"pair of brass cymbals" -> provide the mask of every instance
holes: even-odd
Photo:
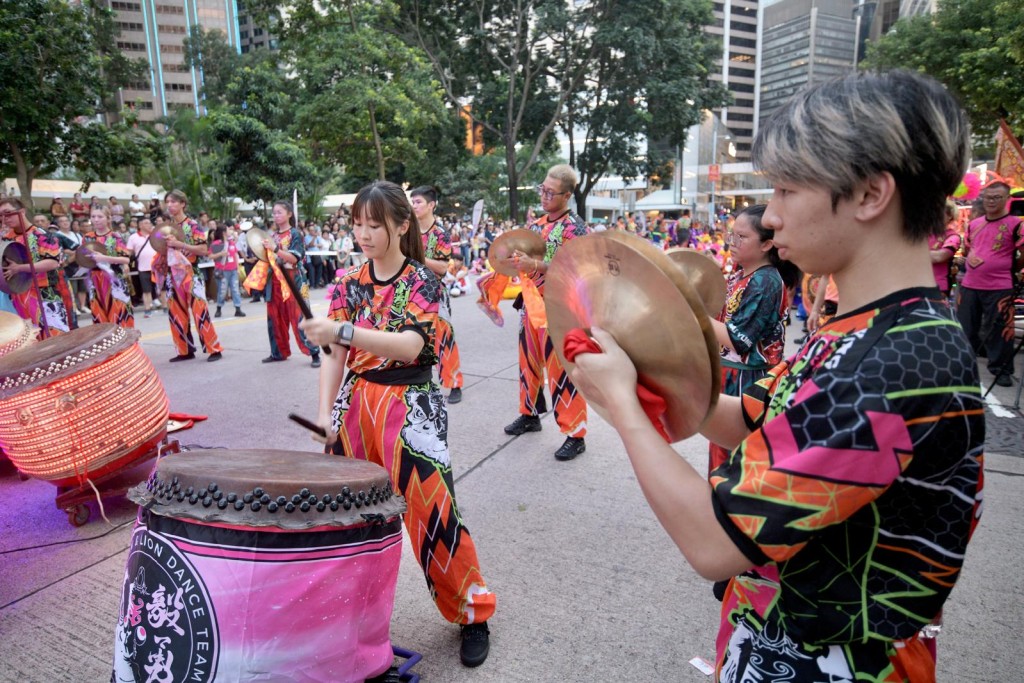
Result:
[[[169,225],[164,225],[155,229],[150,236],[150,243],[155,251],[162,255],[166,255],[168,250],[167,240],[171,238],[175,239],[180,242],[184,242],[184,234],[182,230],[179,226]]]
[[[689,281],[686,271],[674,263],[671,257],[642,238],[617,231],[608,231],[570,240],[559,248],[547,271],[545,293],[549,331],[560,360],[569,371],[574,364],[566,362],[561,345],[570,329],[599,327],[610,333],[634,363],[641,383],[666,401],[666,411],[661,420],[672,442],[694,435],[716,403],[720,391],[719,350],[707,313],[707,305]]]
[[[0,266],[5,270],[8,265],[23,265],[31,262],[31,255],[27,247],[17,241],[0,240]],[[14,273],[8,276],[0,270],[0,290],[9,295],[20,294],[29,290],[32,284],[32,275],[29,271]]]
[[[545,254],[545,242],[539,233],[529,229],[522,228],[504,232],[493,241],[488,251],[488,259],[492,267],[496,272],[511,277],[519,275],[519,267],[513,257],[513,253],[520,252],[534,259],[543,259]]]

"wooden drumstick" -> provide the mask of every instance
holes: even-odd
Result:
[[[297,286],[292,278],[288,273],[288,269],[280,268],[284,275],[284,279],[292,294],[295,298],[305,319],[310,320],[314,317],[312,312],[308,304],[302,296]],[[331,355],[330,344],[320,347],[326,355]]]

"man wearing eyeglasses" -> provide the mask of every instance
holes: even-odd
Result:
[[[1005,387],[1012,386],[1014,326],[1013,304],[1014,274],[1024,268],[1024,234],[1020,217],[1009,215],[1008,205],[1010,186],[1005,182],[995,181],[984,188],[981,196],[985,213],[969,223],[964,242],[966,271],[962,282],[958,312],[959,321],[977,354],[988,359],[988,369],[996,378],[996,384]]]
[[[8,279],[22,273],[29,273],[34,267],[35,275],[34,285],[23,292],[12,295],[12,301],[19,316],[30,321],[32,325],[40,328],[39,339],[68,332],[70,327],[67,311],[57,286],[61,252],[60,243],[44,229],[34,226],[27,218],[25,208],[18,198],[5,198],[0,201],[0,238],[18,243],[26,247],[33,262],[24,264],[8,263],[3,266],[3,276]],[[42,323],[44,319],[46,324],[45,332]]]
[[[524,296],[520,315],[521,321],[519,339],[520,415],[504,429],[507,434],[516,435],[541,430],[538,407],[544,375],[546,369],[556,422],[566,439],[553,455],[560,461],[571,460],[585,451],[585,441],[587,408],[583,396],[579,394],[558,359],[546,327],[538,327],[534,321],[539,317],[535,308],[544,306],[540,296]],[[580,217],[569,209],[569,200],[577,183],[576,173],[569,165],[561,164],[551,168],[542,184],[537,186],[544,214],[528,227],[543,236],[546,247],[543,259],[536,259],[517,251],[512,254],[522,279],[529,278],[536,287],[536,292],[542,296],[547,267],[559,247],[567,241],[588,234],[589,230]]]

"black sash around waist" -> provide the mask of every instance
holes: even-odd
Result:
[[[432,366],[413,365],[387,369],[373,370],[362,373],[356,373],[356,377],[373,383],[390,386],[399,385],[413,385],[426,383],[432,380]]]

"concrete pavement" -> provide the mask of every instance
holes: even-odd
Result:
[[[394,643],[425,654],[416,670],[425,681],[466,682],[710,680],[687,662],[695,656],[713,661],[718,606],[707,583],[690,569],[648,509],[615,432],[592,412],[586,453],[570,463],[558,463],[551,456],[562,440],[550,414],[543,419],[544,431],[513,438],[501,430],[517,413],[516,315],[505,301],[506,327],[495,328],[467,297],[453,301],[456,334],[467,382],[462,403],[450,407],[450,440],[460,506],[477,543],[484,575],[498,596],[490,659],[478,669],[465,669],[458,661],[459,630],[443,621],[430,600],[417,565],[406,548],[402,562],[392,628]],[[54,486],[34,480],[20,481],[7,463],[0,470],[0,682],[109,681],[115,621],[134,506],[120,498],[103,501],[113,528],[102,520],[94,503],[91,522],[76,530],[54,506]],[[144,346],[166,385],[173,411],[207,414],[210,419],[174,436],[183,444],[199,447],[317,449],[304,431],[284,418],[289,411],[314,416],[318,373],[297,353],[287,363],[259,364],[268,351],[263,304],[244,304],[248,318],[221,318],[214,321],[226,349],[222,361],[208,365],[203,355],[188,363],[168,364],[174,354],[165,317],[137,318]],[[985,512],[960,581],[947,605],[939,647],[939,681],[973,682],[1018,680],[1024,645],[1015,630],[1024,620],[1024,589],[1019,578],[1024,541],[1017,528],[1024,515],[1024,418],[1010,408],[1016,389],[997,388],[989,422],[1018,435],[1017,445],[987,453]],[[696,436],[675,446],[681,455],[699,468],[706,466],[706,440]],[[314,312],[326,312],[323,290],[314,291]]]

